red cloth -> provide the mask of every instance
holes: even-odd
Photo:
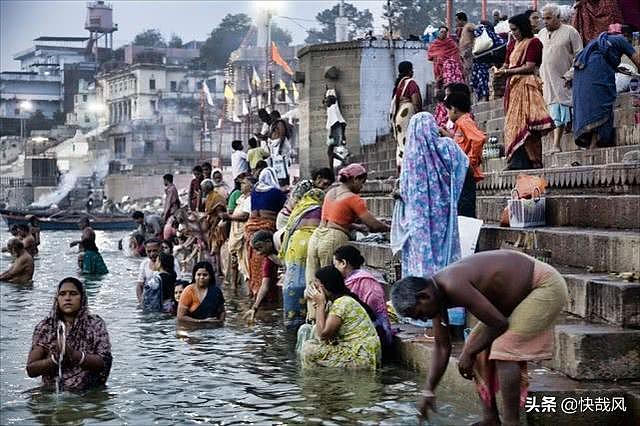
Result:
[[[525,65],[528,62],[534,62],[537,66],[541,65],[542,58],[542,54],[543,46],[541,41],[535,36],[528,45],[524,58],[517,65],[517,67]],[[508,43],[505,59],[505,63],[509,64],[509,58],[514,48],[515,44],[515,40],[513,39]]]
[[[189,207],[191,211],[202,211],[202,204],[200,194],[200,185],[202,181],[201,179],[193,178],[190,184],[189,195]]]
[[[269,279],[269,289],[267,294],[265,297],[265,301],[269,303],[277,302],[278,298],[278,294],[279,290],[277,285],[278,279],[278,265],[273,262],[269,257],[265,257],[262,266],[262,278],[265,279],[265,278]]]
[[[416,82],[412,79],[408,79],[400,83],[396,89],[395,95],[397,100],[399,100],[404,90],[404,98],[411,98],[415,94],[420,94],[419,88]],[[406,90],[404,89],[406,85]]]
[[[461,59],[459,54],[458,45],[452,38],[449,37],[444,40],[437,39],[429,45],[427,56],[429,60],[434,62],[434,75],[436,80],[439,80],[443,78],[443,65],[446,59],[452,58],[461,64]]]
[[[582,0],[576,8],[576,10],[573,21],[573,25],[582,37],[585,47],[588,42],[598,37],[600,33],[607,31],[609,24],[623,22],[622,14],[617,0]],[[631,4],[635,3],[637,5],[637,0],[631,0]]]

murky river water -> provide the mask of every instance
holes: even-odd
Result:
[[[117,241],[125,236],[124,232],[97,232],[97,241],[110,271],[103,279],[86,281],[90,308],[106,321],[112,342],[113,365],[106,389],[80,396],[66,393],[59,396],[39,390],[40,380],[26,377],[25,366],[34,327],[51,309],[55,286],[62,277],[76,274],[75,252],[67,246],[80,232],[43,232],[41,249],[32,288],[21,288],[5,283],[0,283],[0,345],[1,405],[0,424],[180,424],[203,423],[228,424],[416,424],[414,404],[423,379],[416,373],[399,366],[390,365],[375,373],[320,370],[314,373],[302,370],[294,355],[294,337],[283,332],[281,311],[265,312],[256,325],[249,329],[240,316],[249,305],[247,297],[225,288],[228,318],[224,327],[177,332],[174,318],[144,315],[136,308],[134,282],[139,260],[125,257],[117,248]],[[439,393],[439,413],[431,420],[436,424],[461,425],[478,420],[477,416],[466,413],[466,402],[444,391]],[[2,270],[6,268],[10,258],[2,256]],[[2,243],[6,242],[7,232],[2,230]]]

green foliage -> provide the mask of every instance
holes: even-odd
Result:
[[[142,46],[151,47],[167,47],[166,43],[163,36],[158,29],[147,29],[141,33],[137,34],[134,40],[133,44]]]
[[[337,3],[333,8],[324,10],[316,15],[316,19],[320,25],[320,30],[314,28],[309,30],[305,42],[311,44],[325,43],[334,42],[336,33],[335,24],[335,20],[339,15],[339,6]],[[368,8],[360,11],[353,5],[349,3],[344,3],[344,16],[349,20],[349,34],[352,38],[357,32],[362,33],[369,31],[373,29],[373,16]]]
[[[240,47],[240,45],[251,30],[252,24],[251,18],[243,13],[238,14],[227,14],[216,28],[214,28],[209,37],[205,42],[200,51],[201,62],[205,64],[208,69],[220,69],[225,66],[231,53]],[[280,28],[272,21],[271,30],[271,36],[273,41],[279,46],[286,46],[290,45],[292,38],[289,32]],[[254,30],[254,35],[246,40],[246,46],[255,45],[257,35]]]

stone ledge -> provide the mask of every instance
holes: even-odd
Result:
[[[640,196],[636,195],[546,195],[546,218],[548,226],[569,226],[599,228],[635,229],[640,228]],[[496,222],[500,220],[503,209],[507,206],[507,201],[510,197],[506,195],[489,196],[485,195],[479,195],[476,202],[478,218],[482,219],[488,222]],[[380,201],[371,202],[371,207],[387,212],[387,205]],[[393,200],[389,199],[392,208]]]
[[[553,265],[574,267],[594,272],[621,272],[640,271],[640,232],[602,229],[586,229],[570,227],[545,227],[520,229],[512,228],[503,228],[493,224],[485,224],[480,232],[477,251],[483,251],[499,249],[504,242],[514,243],[520,235],[535,233],[538,249],[551,250],[551,261]],[[352,242],[353,245],[359,248],[366,260],[366,265],[373,268],[386,270],[395,263],[388,243],[382,244]]]
[[[388,49],[389,43],[387,40],[355,40],[353,41],[315,44],[301,48],[297,53],[297,58],[300,59],[307,54],[311,52],[336,51],[343,50],[356,50],[366,48],[373,48]],[[424,49],[426,44],[416,41],[397,40],[392,42],[394,47],[398,49]]]
[[[570,188],[627,185],[640,185],[640,167],[636,164],[629,164],[615,163],[613,164],[556,168],[552,169],[538,169],[511,171],[489,172],[485,173],[485,179],[477,184],[479,190],[510,190],[515,187],[517,175],[524,174],[542,176],[547,180],[549,189],[560,188]]]
[[[553,360],[548,363],[553,369],[561,371],[570,377],[580,380],[603,380],[635,379],[640,378],[640,331],[586,323],[577,324],[563,324],[555,326],[555,351]]]
[[[571,227],[545,227],[520,229],[514,228],[505,228],[492,224],[484,224],[477,245],[479,251],[499,249],[504,242],[515,242],[519,235],[534,234],[537,240],[538,249],[551,250],[551,264],[560,265],[582,268],[594,272],[617,272],[640,271],[640,232],[602,229],[587,229]]]

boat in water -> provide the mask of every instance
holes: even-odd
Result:
[[[0,214],[10,227],[15,224],[28,224],[28,217],[31,215],[37,216],[39,221],[40,230],[78,230],[78,220],[84,217],[88,217],[90,221],[91,227],[95,230],[133,230],[138,226],[131,217],[124,215],[107,215],[101,214],[95,215],[84,212],[72,211],[61,211],[54,213],[49,213],[32,211],[18,211],[2,209]]]

